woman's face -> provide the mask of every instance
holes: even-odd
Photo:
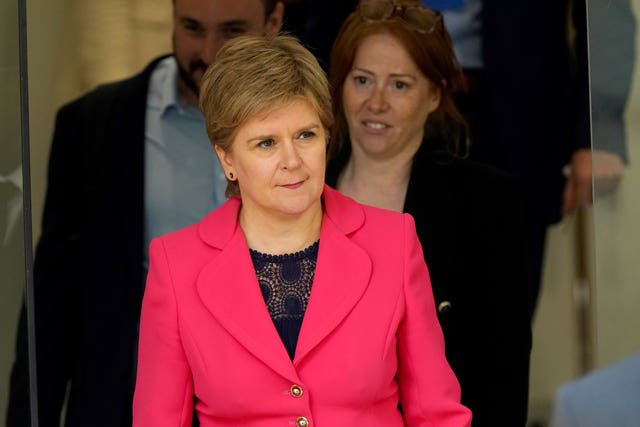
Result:
[[[377,34],[364,37],[356,52],[352,68],[344,81],[342,101],[350,136],[354,151],[361,150],[369,157],[387,158],[408,150],[414,153],[422,142],[424,127],[428,115],[438,107],[440,100],[440,92],[419,69],[401,43],[395,37],[385,34]]]
[[[326,133],[318,114],[310,102],[306,100],[298,99],[282,105],[264,114],[260,114],[248,120],[237,129],[229,151],[225,152],[218,146],[214,146],[227,176],[231,172],[239,185],[243,208],[259,215],[266,215],[270,217],[288,217],[302,214],[313,208],[321,208],[321,198],[324,182],[325,167]]]

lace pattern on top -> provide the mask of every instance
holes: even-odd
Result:
[[[313,245],[301,251],[292,254],[278,255],[271,255],[252,250],[250,252],[263,297],[275,327],[291,360],[293,360],[302,323],[309,299],[315,272],[319,241],[316,241]]]
[[[269,312],[273,320],[284,319],[301,319],[305,313],[310,294],[315,271],[319,240],[304,250],[292,254],[276,255],[266,254],[250,249],[251,256],[262,293]]]

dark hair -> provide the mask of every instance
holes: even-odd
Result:
[[[270,14],[274,11],[275,7],[279,0],[262,0],[264,6],[265,12],[265,19],[269,17]]]
[[[280,0],[261,0],[264,6],[265,14],[265,21],[273,11],[274,10],[276,5]],[[175,7],[175,4],[176,0],[172,0],[172,3]]]
[[[457,62],[451,38],[445,27],[441,16],[421,5],[419,1],[405,0],[394,0],[393,5],[400,8],[406,7],[419,8],[419,13],[431,14],[438,17],[434,22],[435,27],[428,31],[419,31],[409,22],[401,16],[394,14],[385,19],[373,20],[363,18],[360,11],[361,5],[347,18],[340,29],[331,51],[329,72],[333,103],[334,123],[331,133],[331,142],[328,155],[331,160],[342,151],[347,140],[348,128],[343,108],[342,95],[345,80],[352,67],[356,53],[363,39],[374,34],[386,34],[395,38],[402,44],[414,62],[421,71],[441,92],[441,101],[437,109],[428,116],[425,125],[425,138],[436,144],[446,144],[443,148],[456,155],[466,156],[468,148],[466,122],[456,107],[454,100],[454,91],[462,89],[463,85],[462,71]]]

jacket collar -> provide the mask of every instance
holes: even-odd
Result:
[[[221,250],[218,256],[203,268],[198,277],[196,287],[203,303],[220,324],[250,352],[281,375],[292,381],[299,381],[295,367],[346,318],[361,298],[367,288],[371,271],[371,261],[365,250],[348,236],[364,225],[365,213],[360,205],[325,185],[323,193],[324,211],[316,269],[311,295],[300,333],[293,364],[290,359],[272,322],[260,291],[244,235],[236,220],[242,202],[236,198],[230,200],[204,219],[199,226],[200,237],[208,244]]]
[[[198,231],[201,239],[208,244],[217,248],[224,248],[236,232],[239,225],[237,220],[242,201],[238,197],[233,197],[204,218],[199,224]],[[324,211],[323,223],[325,218],[329,219],[334,225],[346,235],[355,231],[363,225],[365,217],[362,206],[325,184],[322,195]]]

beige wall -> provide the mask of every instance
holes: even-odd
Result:
[[[50,143],[56,111],[58,107],[99,84],[128,76],[141,69],[156,56],[171,51],[171,0],[119,0],[97,1],[75,0],[29,0],[28,17],[28,37],[29,63],[31,154],[33,187],[32,191],[34,239],[39,235],[46,180],[46,170]]]
[[[0,349],[0,420],[2,420],[7,403],[8,379],[13,357],[13,349],[15,341],[16,322],[24,284],[23,222],[21,214],[22,197],[21,190],[14,182],[8,183],[6,179],[16,172],[16,178],[20,178],[21,150],[20,107],[17,9],[17,2],[12,0],[0,0]],[[15,222],[9,219],[14,212]]]

